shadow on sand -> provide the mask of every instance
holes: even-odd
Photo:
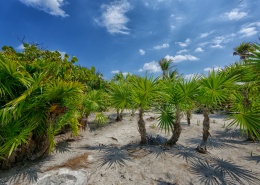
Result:
[[[40,169],[32,166],[29,167],[24,169],[16,169],[15,173],[12,174],[14,175],[5,175],[4,174],[4,171],[3,173],[4,177],[0,177],[0,185],[6,185],[8,181],[8,184],[19,184],[19,182],[23,182],[26,181],[30,183],[36,183],[38,179],[38,175],[39,173],[43,173]]]
[[[209,156],[203,160],[192,160],[190,169],[192,173],[198,176],[198,179],[201,184],[214,185],[221,184],[225,185],[226,184],[256,184],[254,185],[260,184],[260,180],[257,178],[257,174],[242,167],[230,161],[220,158],[213,156]]]

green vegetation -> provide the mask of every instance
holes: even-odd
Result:
[[[238,125],[243,133],[251,140],[260,139],[260,111],[259,107],[260,101],[259,89],[260,77],[260,45],[256,43],[243,43],[234,49],[234,55],[239,55],[241,60],[218,71],[211,70],[207,75],[196,75],[188,80],[183,77],[176,70],[170,71],[172,61],[165,59],[159,61],[163,74],[157,78],[147,76],[143,77],[129,74],[125,76],[121,73],[116,74],[111,81],[107,82],[102,79],[102,75],[96,72],[94,66],[90,69],[76,65],[77,58],[66,55],[62,57],[58,51],[39,50],[35,45],[24,44],[24,52],[17,52],[11,47],[4,46],[0,54],[0,168],[10,168],[14,163],[27,159],[34,159],[48,155],[55,148],[54,135],[70,131],[73,137],[79,134],[80,128],[84,129],[88,122],[88,118],[91,113],[96,113],[95,123],[101,125],[108,123],[108,118],[103,112],[110,108],[117,112],[116,121],[123,121],[123,110],[132,110],[132,115],[139,110],[137,123],[142,145],[148,143],[144,118],[144,113],[152,108],[159,112],[158,126],[168,132],[173,132],[167,143],[172,146],[177,143],[182,131],[181,122],[182,115],[186,115],[188,124],[190,125],[191,111],[196,110],[201,110],[204,116],[203,125],[203,139],[197,150],[203,153],[207,153],[207,141],[210,134],[210,115],[212,110],[224,109],[228,112],[228,116],[232,120],[229,126]],[[197,121],[197,127],[201,123]]]

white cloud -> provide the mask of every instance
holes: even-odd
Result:
[[[224,48],[223,44],[225,44],[233,40],[233,38],[237,35],[233,33],[231,34],[230,34],[222,36],[218,36],[214,38],[211,42],[211,43],[210,47],[213,48]]]
[[[145,51],[141,49],[139,49],[139,51],[140,55],[144,55],[145,53]]]
[[[203,32],[200,36],[200,38],[203,38],[207,37],[213,33],[214,33],[215,30],[212,30],[212,31],[204,33]]]
[[[211,48],[219,48],[220,49],[225,47],[219,44],[214,44],[216,45],[210,45]]]
[[[184,41],[186,42],[175,42],[175,44],[177,44],[182,47],[187,47],[191,42],[192,41],[188,38]]]
[[[61,58],[64,59],[64,55],[65,57],[66,52],[58,51],[61,55]]]
[[[154,46],[154,49],[159,50],[164,48],[168,48],[169,46],[169,44],[168,43],[164,43],[164,44],[156,46]]]
[[[184,75],[184,78],[188,80],[189,79],[193,78],[196,74],[187,74],[189,75]]]
[[[109,4],[105,4],[101,5],[102,14],[100,18],[94,20],[101,26],[106,27],[107,31],[112,34],[129,34],[129,30],[126,26],[129,20],[126,16],[125,14],[131,9],[130,3],[126,0],[123,0],[119,1],[112,2]]]
[[[203,47],[211,43],[209,42],[204,42],[202,43],[201,43],[198,45]]]
[[[258,30],[257,32],[255,27],[250,27],[248,28],[243,28],[238,32],[243,35],[241,36],[244,37],[249,37],[253,35],[257,34]]]
[[[218,71],[222,69],[221,67],[215,66],[212,68],[205,68],[204,71],[209,72],[213,71],[214,69],[214,71]]]
[[[147,71],[150,72],[154,72],[154,73],[162,71],[161,70],[161,69],[157,62],[153,61],[151,62],[145,63],[143,67],[137,71],[140,72]]]
[[[254,23],[250,23],[243,25],[238,33],[242,35],[241,37],[249,37],[253,35],[257,34],[260,26],[260,22],[252,22]]]
[[[65,17],[69,16],[69,15],[65,13],[65,11],[60,8],[67,3],[63,0],[21,0],[19,1],[26,5],[43,11],[52,15],[57,16]]]
[[[245,24],[241,27],[249,28],[247,27],[260,27],[260,22],[254,22],[252,23]]]
[[[185,49],[178,51],[177,54],[181,54],[182,53],[188,52],[188,50],[186,49]]]
[[[112,70],[111,73],[116,74],[120,72],[119,70]]]
[[[234,9],[232,10],[231,11],[224,14],[224,18],[230,20],[239,20],[243,18],[249,14],[246,12],[244,12],[238,9]]]
[[[21,44],[17,47],[16,48],[16,49],[21,50],[25,49],[24,48],[23,44]]]
[[[204,50],[200,47],[199,47],[195,49],[195,52],[204,52]]]
[[[171,56],[167,55],[164,57],[168,60],[172,60],[173,63],[176,63],[181,62],[186,60],[193,61],[198,60],[200,59],[196,57],[191,55],[179,55]]]
[[[125,76],[129,74],[130,75],[132,75],[132,73],[128,72],[122,72],[123,76]]]
[[[176,28],[176,26],[172,25],[170,25],[170,29],[173,30],[177,29]]]

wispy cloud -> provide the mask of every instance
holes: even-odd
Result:
[[[223,44],[225,44],[233,40],[233,38],[237,35],[233,33],[231,34],[220,36],[215,37],[211,42],[211,43],[210,47],[213,48],[224,48]]]
[[[111,72],[112,74],[116,74],[120,72],[119,70],[112,70]]]
[[[185,80],[186,79],[190,79],[194,77],[195,76],[197,75],[195,74],[187,74],[189,75],[184,75]]]
[[[243,25],[238,33],[242,36],[240,37],[249,37],[254,35],[257,34],[260,27],[260,22],[252,22],[254,23],[250,23]]]
[[[175,44],[177,44],[182,47],[187,47],[191,42],[192,41],[188,38],[184,41],[186,42],[175,42]]]
[[[21,44],[17,47],[16,48],[16,49],[21,50],[25,49],[24,48],[23,44]]]
[[[178,63],[186,60],[191,61],[195,61],[200,59],[192,55],[177,55],[173,56],[167,55],[164,57],[169,60],[172,60],[173,63]]]
[[[67,3],[63,0],[21,0],[19,1],[26,5],[37,9],[45,12],[52,15],[57,16],[65,17],[69,16],[69,15],[65,13],[65,11],[60,8]]]
[[[214,71],[212,70],[217,71],[218,71],[222,69],[222,68],[218,66],[214,66],[213,68],[205,68],[204,71],[209,72]]]
[[[212,30],[212,31],[200,34],[200,38],[204,38],[207,37],[213,33],[214,33],[215,30]]]
[[[204,50],[200,47],[199,47],[195,49],[194,52],[204,52]]]
[[[179,54],[181,54],[189,51],[186,49],[182,49],[184,50],[180,50],[176,53]]]
[[[241,36],[243,37],[249,37],[253,35],[257,34],[258,31],[257,31],[255,27],[251,27],[247,28],[243,28],[238,32],[243,35]]]
[[[244,12],[238,9],[234,9],[229,12],[226,12],[223,17],[224,19],[231,20],[231,21],[234,20],[239,20],[247,16],[249,14],[246,12]]]
[[[219,44],[214,44],[216,45],[210,45],[211,48],[219,48],[220,49],[225,47]]]
[[[150,72],[154,72],[154,73],[162,71],[161,70],[161,69],[157,62],[153,61],[151,62],[145,63],[142,68],[137,71],[140,72],[147,71]]]
[[[145,51],[143,49],[139,49],[140,56],[141,55],[145,55]]]
[[[154,49],[159,50],[164,48],[168,48],[169,46],[169,44],[167,43],[165,43],[161,45],[154,46]]]
[[[66,52],[61,51],[57,51],[60,53],[62,59],[64,59]]]
[[[107,31],[112,34],[128,34],[130,33],[129,30],[126,25],[127,24],[129,20],[125,14],[131,9],[131,7],[130,3],[126,0],[123,0],[119,1],[115,1],[108,4],[105,4],[101,5],[101,9],[102,13],[100,17],[100,18],[94,20],[101,26],[106,27]]]
[[[120,73],[120,70],[112,70],[111,72],[112,74],[116,74]],[[132,75],[131,74],[130,72],[123,72],[121,73],[125,76],[128,74]]]
[[[132,75],[132,73],[128,72],[122,72],[123,76]]]

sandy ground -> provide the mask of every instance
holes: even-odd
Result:
[[[69,136],[60,136],[60,139],[67,139],[57,143],[56,151],[51,154],[48,158],[38,161],[32,162],[27,162],[19,166],[6,171],[0,171],[0,184],[19,184],[23,185],[32,184],[42,185],[61,184],[82,185],[80,184],[99,185],[123,185],[121,184],[139,185],[146,184],[151,185],[178,184],[182,185],[203,184],[260,184],[260,163],[260,147],[259,143],[245,142],[245,137],[242,137],[239,130],[235,128],[229,129],[224,128],[228,125],[229,121],[225,120],[225,116],[215,114],[211,115],[211,136],[208,149],[209,154],[200,154],[195,151],[196,146],[200,143],[202,136],[202,128],[203,116],[199,114],[193,114],[191,122],[191,126],[188,126],[185,119],[182,119],[182,133],[179,141],[177,145],[173,147],[166,147],[159,144],[172,135],[163,131],[156,127],[157,121],[149,118],[156,116],[152,113],[145,113],[146,124],[147,132],[150,138],[150,145],[139,146],[140,137],[137,128],[137,115],[131,118],[130,113],[125,113],[123,122],[114,122],[115,114],[106,113],[110,115],[110,122],[107,126],[97,129],[88,129],[80,134],[77,139],[68,139]],[[90,121],[94,119],[94,115],[92,115]]]

